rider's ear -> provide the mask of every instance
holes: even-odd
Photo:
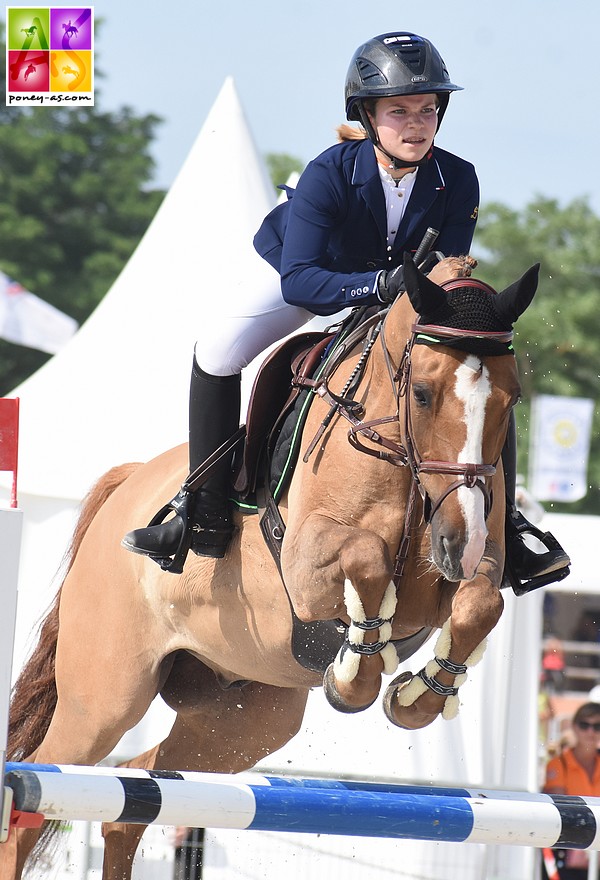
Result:
[[[540,263],[531,267],[522,277],[496,296],[493,301],[495,310],[502,319],[512,326],[518,318],[528,307],[533,299],[538,286]]]
[[[446,301],[446,295],[444,290],[433,282],[417,268],[410,254],[405,253],[403,264],[404,281],[411,304],[417,314],[422,315],[430,314],[438,310]]]

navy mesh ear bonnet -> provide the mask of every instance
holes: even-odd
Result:
[[[453,279],[442,286],[447,295],[444,303],[432,313],[420,315],[419,324],[428,324],[477,332],[506,332],[511,330],[512,326],[496,309],[495,300],[498,295],[496,291],[484,282],[470,278]],[[441,344],[479,355],[504,355],[512,352],[512,345],[487,339],[457,337],[440,339]],[[417,342],[425,342],[428,340],[417,338]],[[431,336],[435,336],[434,329]]]

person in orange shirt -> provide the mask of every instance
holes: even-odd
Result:
[[[573,717],[571,724],[574,744],[564,749],[549,761],[546,768],[546,779],[543,789],[545,793],[555,795],[562,794],[584,796],[600,796],[600,755],[598,750],[600,743],[600,703],[589,702],[580,706]],[[561,880],[586,880],[588,872],[588,861],[586,851],[576,850],[555,849],[549,853],[544,851],[544,877],[557,877]]]

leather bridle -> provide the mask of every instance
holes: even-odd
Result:
[[[385,341],[385,322],[383,318],[373,332],[380,335],[385,361],[397,404],[396,412],[392,415],[366,421],[361,419],[364,409],[360,403],[347,397],[336,395],[329,390],[326,377],[315,383],[310,383],[316,393],[330,403],[332,407],[351,424],[348,436],[350,444],[359,451],[398,466],[410,466],[415,485],[423,498],[424,520],[429,524],[445,499],[453,492],[461,487],[481,489],[484,499],[484,512],[487,519],[492,505],[492,495],[484,480],[496,473],[496,464],[422,459],[414,438],[410,391],[413,346],[417,340],[426,344],[442,343],[451,339],[459,348],[461,340],[480,340],[509,345],[513,337],[512,331],[489,332],[459,329],[436,325],[413,323],[398,369],[394,370],[389,350]],[[420,474],[457,475],[457,479],[446,488],[439,498],[433,502],[420,481]],[[405,445],[384,437],[377,430],[380,426],[400,421],[400,401],[404,397],[403,420]],[[368,440],[374,446],[366,446],[361,438]]]
[[[412,359],[413,346],[421,335],[425,344],[443,343],[444,339],[456,341],[471,339],[485,340],[509,345],[513,337],[512,331],[502,332],[475,331],[450,328],[438,325],[425,325],[415,322],[411,328],[411,336],[407,342],[399,368],[395,378],[398,382],[398,398],[404,397],[404,435],[406,439],[407,462],[410,467],[423,500],[424,508],[424,520],[429,524],[445,499],[453,492],[462,487],[480,489],[484,498],[484,515],[487,520],[492,506],[492,494],[484,479],[493,476],[496,471],[496,462],[492,464],[468,462],[453,462],[441,460],[424,460],[419,453],[414,437],[410,389],[411,385]],[[460,478],[449,485],[434,503],[421,484],[420,477],[423,473],[429,474],[454,475]]]

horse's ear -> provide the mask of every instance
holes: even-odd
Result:
[[[445,303],[446,299],[445,291],[425,276],[416,266],[410,254],[405,253],[403,263],[404,280],[408,296],[415,312],[419,315],[425,315],[433,313]]]
[[[531,267],[522,277],[496,296],[494,300],[494,306],[498,314],[512,326],[518,318],[528,307],[532,301],[538,286],[540,263]]]

